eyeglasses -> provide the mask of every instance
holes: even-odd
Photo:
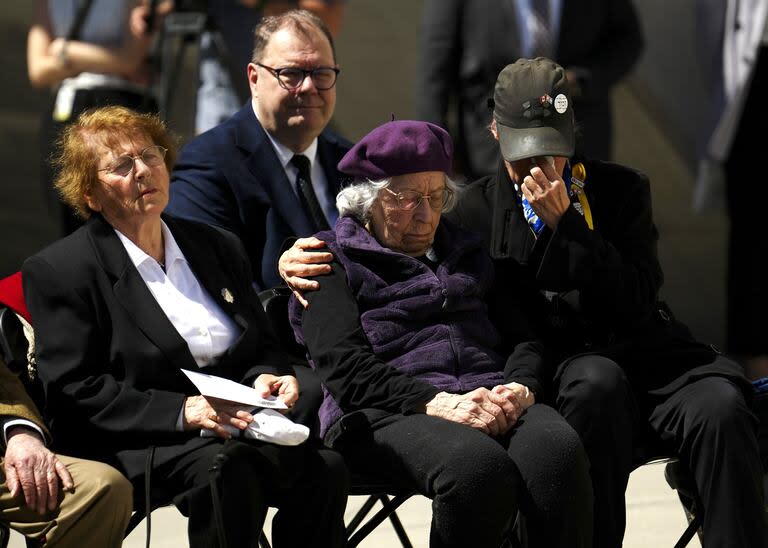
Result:
[[[427,199],[432,210],[439,211],[445,208],[450,202],[453,196],[453,191],[447,187],[429,194],[421,194],[420,192],[412,190],[405,190],[397,193],[385,187],[385,190],[395,198],[396,202],[396,208],[408,211],[416,209],[420,205],[424,199]]]
[[[97,170],[99,172],[104,171],[115,174],[119,176],[126,177],[131,173],[135,166],[135,161],[140,158],[148,167],[157,167],[163,164],[167,149],[158,145],[154,145],[146,148],[138,155],[134,157],[127,155],[120,156],[114,161],[110,167]]]
[[[270,67],[260,63],[255,63],[259,66],[266,69],[277,79],[280,86],[286,90],[291,91],[301,87],[306,77],[310,76],[315,86],[319,90],[326,90],[330,89],[335,85],[340,69],[332,67],[320,67],[310,70],[294,67],[276,68]]]

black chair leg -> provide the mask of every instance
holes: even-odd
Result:
[[[393,514],[397,508],[410,498],[412,494],[408,494],[395,496],[391,499],[386,498],[386,502],[383,509],[377,513],[367,522],[357,530],[352,535],[348,537],[347,548],[353,548],[359,545],[361,541],[389,516]],[[410,541],[408,540],[408,545],[404,544],[405,547],[410,546]]]
[[[685,548],[690,542],[694,536],[697,532],[701,524],[700,521],[701,521],[699,516],[692,516],[692,517],[687,528],[683,533],[678,541],[673,548]]]
[[[353,532],[357,529],[370,512],[373,507],[376,503],[378,499],[375,495],[370,495],[366,501],[356,513],[345,528],[345,532],[348,539]]]
[[[263,530],[262,530],[259,537],[259,544],[260,548],[271,548],[271,546]]]
[[[396,512],[392,510],[392,513],[388,516],[394,530],[403,548],[413,548],[409,538]],[[380,495],[380,501],[384,508],[390,501],[389,496],[385,495]]]

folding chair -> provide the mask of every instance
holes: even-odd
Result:
[[[362,474],[353,470],[350,494],[354,496],[368,496],[367,500],[346,526],[347,546],[351,548],[357,546],[388,517],[403,548],[413,548],[410,540],[396,512],[398,508],[416,492],[396,486],[368,474]],[[286,350],[302,359],[306,359],[306,350],[296,343],[288,315],[288,304],[291,293],[287,287],[280,286],[259,292],[259,297],[267,316],[281,343]],[[366,521],[366,519],[378,502],[383,506]]]
[[[666,462],[665,471],[665,478],[669,486],[677,492],[687,519],[688,525],[675,544],[673,548],[686,548],[697,531],[703,544],[703,536],[701,530],[701,515],[698,508],[699,504],[694,481],[690,471],[681,461],[664,449],[658,436],[650,427],[640,435],[633,459],[636,468],[648,464],[660,462]]]

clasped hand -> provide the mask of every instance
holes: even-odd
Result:
[[[491,389],[479,388],[464,394],[454,394],[443,392],[438,393],[426,406],[426,413],[478,429],[492,436],[502,435],[509,431],[515,424],[524,411],[534,403],[535,398],[528,388],[518,383],[511,383],[504,385],[497,385]]]
[[[222,438],[228,439],[232,436],[225,426],[230,426],[244,431],[254,419],[250,411],[252,407],[226,400],[202,396],[191,396],[186,398],[184,406],[183,423],[184,430],[190,430],[209,429]],[[289,408],[293,407],[299,396],[299,388],[297,379],[291,375],[278,376],[267,374],[261,374],[254,383],[254,389],[264,398],[274,394]]]

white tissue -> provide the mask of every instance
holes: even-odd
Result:
[[[303,425],[295,423],[277,411],[270,409],[262,409],[253,415],[255,420],[241,433],[247,438],[258,440],[286,446],[294,446],[302,443],[309,437],[309,428]],[[235,438],[242,432],[231,425],[221,425]],[[211,429],[201,429],[201,437],[211,437],[216,435]]]

